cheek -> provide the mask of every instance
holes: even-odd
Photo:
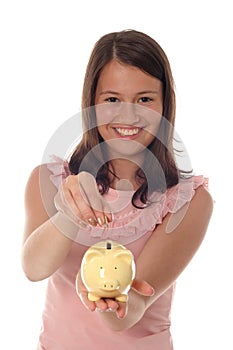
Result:
[[[150,109],[146,110],[145,110],[143,114],[143,117],[146,122],[146,126],[144,130],[149,133],[151,137],[156,137],[161,121],[162,117],[163,118],[161,113],[160,112],[153,109],[149,110]]]
[[[105,140],[108,138],[108,131],[107,126],[103,125],[99,126],[98,127],[98,131],[102,138]]]

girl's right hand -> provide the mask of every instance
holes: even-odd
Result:
[[[103,312],[107,312],[111,311],[116,313],[117,317],[120,319],[124,318],[127,314],[128,308],[128,302],[120,302],[114,299],[104,298],[99,300],[95,302],[88,299],[88,291],[85,286],[82,280],[80,270],[76,277],[76,291],[81,300],[83,304],[88,310],[93,311],[98,310]],[[136,294],[147,297],[151,297],[155,294],[155,290],[150,284],[143,280],[136,278],[133,281],[131,288],[132,291],[136,292]],[[132,298],[132,292],[131,295]]]
[[[99,192],[94,176],[87,172],[84,171],[76,175],[69,175],[60,187],[54,200],[56,208],[59,212],[66,215],[72,222],[81,227],[85,227],[89,226],[94,227],[98,225],[102,227],[107,227],[112,220],[113,219],[109,205],[103,198]]]

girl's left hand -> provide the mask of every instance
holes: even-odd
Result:
[[[87,309],[91,311],[95,311],[96,309],[102,312],[115,312],[118,318],[122,319],[126,316],[127,312],[127,302],[120,302],[114,299],[100,299],[95,302],[88,300],[88,292],[85,286],[82,281],[80,272],[79,272],[76,279],[76,290],[79,297],[82,302]],[[145,281],[135,278],[131,286],[132,289],[141,295],[149,297],[154,295],[154,289]]]

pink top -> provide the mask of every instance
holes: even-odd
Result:
[[[115,208],[114,220],[109,229],[97,228],[80,229],[69,253],[62,266],[49,278],[45,306],[43,314],[43,326],[41,331],[39,349],[48,350],[87,350],[111,348],[111,350],[125,349],[127,344],[127,350],[172,350],[173,346],[170,331],[171,322],[170,317],[171,306],[174,289],[174,284],[148,308],[143,317],[138,323],[128,330],[120,332],[116,332],[109,330],[99,317],[98,312],[91,312],[84,307],[76,293],[75,286],[75,279],[80,267],[82,257],[89,246],[103,239],[110,238],[124,245],[133,252],[135,259],[137,258],[157,224],[161,223],[165,215],[169,212],[174,213],[192,199],[196,188],[201,185],[208,186],[208,180],[202,176],[194,176],[167,190],[165,194],[159,196],[154,204],[145,209],[136,209],[131,204],[132,191],[116,191],[111,188],[104,198],[111,203],[111,208]],[[58,160],[48,165],[51,172],[51,179],[57,187],[69,173],[67,164]]]

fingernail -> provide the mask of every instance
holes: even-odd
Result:
[[[99,217],[97,218],[98,224],[102,227],[106,227],[104,228],[108,227],[108,223],[109,223],[108,219],[106,215],[105,214],[103,218]]]
[[[154,288],[151,288],[151,296],[154,296],[155,292]]]
[[[108,223],[115,221],[114,220],[114,214],[113,213],[109,213],[107,217]]]
[[[95,219],[91,218],[90,218],[87,220],[88,224],[89,224],[94,227],[98,226],[97,225],[97,223]]]
[[[108,217],[105,215],[104,216],[104,221],[106,225],[108,225],[110,221]]]

